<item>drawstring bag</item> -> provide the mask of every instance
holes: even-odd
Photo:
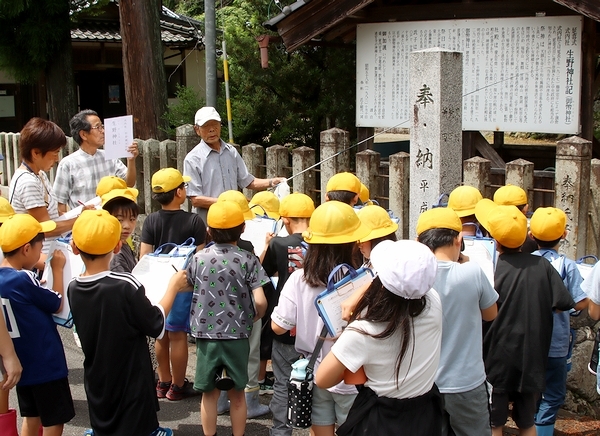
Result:
[[[311,427],[312,423],[311,417],[312,413],[312,404],[314,381],[313,370],[314,372],[314,365],[319,354],[325,338],[328,332],[327,327],[324,326],[312,354],[310,360],[306,359],[300,359],[292,365],[293,369],[287,385],[288,389],[288,402],[287,423],[291,428],[305,429]],[[305,375],[302,379],[302,374],[305,367]]]

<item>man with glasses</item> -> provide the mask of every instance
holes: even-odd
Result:
[[[128,187],[134,187],[136,179],[136,167],[135,160],[139,153],[137,143],[133,142],[128,148],[133,157],[127,158],[127,167],[118,159],[105,159],[103,147],[105,140],[104,127],[101,120],[95,111],[87,109],[76,114],[70,121],[71,136],[79,145],[79,149],[61,160],[58,166],[53,188],[58,204],[59,213],[65,213],[68,208],[75,208],[82,202],[88,201],[96,196],[96,188],[101,178],[112,175],[125,179]]]
[[[282,177],[267,179],[257,178],[250,174],[241,156],[233,146],[221,140],[221,118],[215,108],[207,106],[200,109],[196,112],[194,129],[197,135],[201,137],[200,143],[188,153],[184,161],[184,174],[191,178],[187,192],[188,197],[198,213],[206,223],[208,207],[217,201],[217,197],[225,191],[246,188],[254,190],[263,190],[277,185],[286,179]]]

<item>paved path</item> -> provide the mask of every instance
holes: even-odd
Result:
[[[86,398],[83,383],[83,352],[76,345],[71,330],[59,327],[59,331],[63,342],[69,369],[69,379],[75,406],[76,416],[72,421],[65,425],[63,436],[82,436],[85,429],[90,427]],[[161,426],[173,428],[175,436],[198,436],[203,434],[201,429],[199,407],[199,397],[193,397],[176,402],[172,402],[165,399],[160,401],[160,411],[158,415]],[[248,420],[246,431],[246,436],[263,436],[268,435],[272,416],[268,414],[261,418]],[[231,428],[228,414],[218,417],[218,436],[231,435]],[[190,345],[190,355],[187,372],[188,378],[192,381],[195,370],[195,345]],[[10,396],[10,406],[18,409],[18,404],[14,388]],[[294,430],[293,436],[306,436],[310,433],[306,431]],[[262,403],[267,404],[271,400],[271,395],[264,395],[260,397]],[[18,427],[20,431],[21,421],[19,417]]]

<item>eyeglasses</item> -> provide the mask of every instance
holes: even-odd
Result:
[[[104,125],[102,124],[99,125],[90,127],[92,128],[90,129],[97,129],[99,131],[104,131],[105,129]]]

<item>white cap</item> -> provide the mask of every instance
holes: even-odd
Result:
[[[376,245],[371,252],[370,260],[384,287],[394,294],[409,299],[418,299],[424,296],[432,287],[435,282],[437,270],[437,261],[430,249],[425,245],[413,240],[402,240],[398,241],[384,240]]]
[[[207,122],[213,120],[221,122],[221,118],[219,114],[214,107],[207,106],[198,110],[195,115],[195,125],[199,126],[203,126]]]

